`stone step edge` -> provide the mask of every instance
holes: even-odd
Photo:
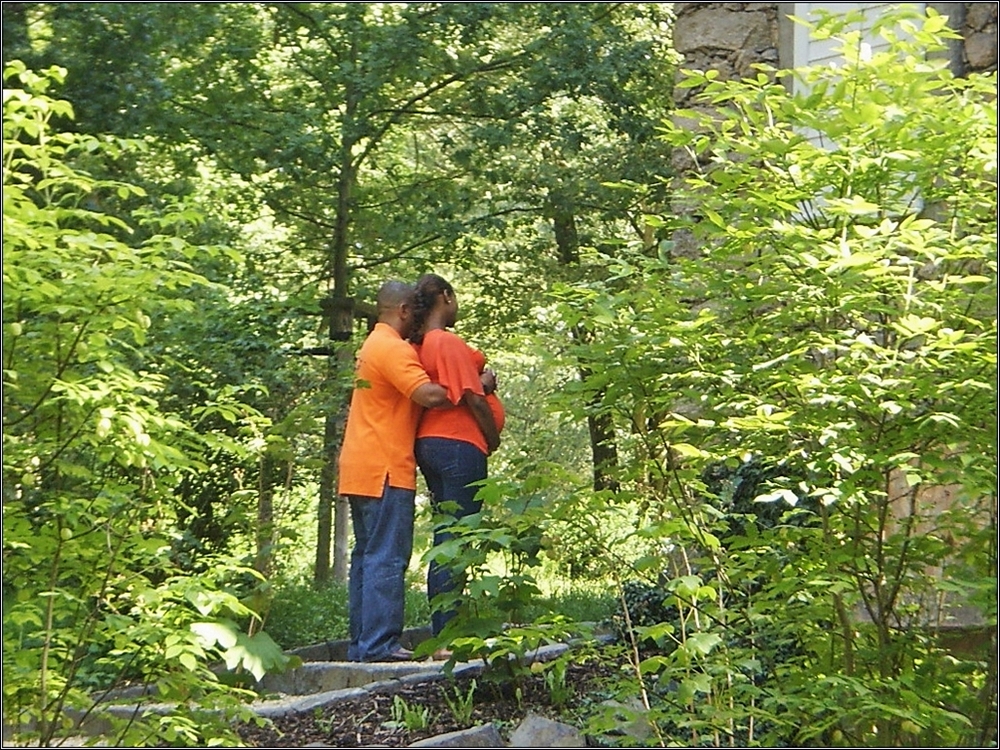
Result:
[[[446,679],[445,662],[431,662],[428,669],[408,674],[398,678],[373,682],[363,686],[303,695],[286,695],[275,698],[254,701],[248,706],[259,716],[270,719],[321,709],[338,702],[356,699],[376,694],[391,694],[407,686]],[[175,709],[176,703],[151,703],[143,705],[127,704],[107,705],[102,712],[118,718],[133,719],[146,715],[166,715]],[[67,711],[68,715],[80,722],[73,730],[81,735],[91,737],[107,734],[113,730],[107,718],[91,714],[84,718],[82,712]],[[549,644],[530,651],[527,655],[529,663],[552,660],[569,650],[577,641],[569,643]],[[454,665],[452,676],[479,675],[485,666],[481,658],[464,663]],[[608,636],[598,637],[598,642],[610,640]],[[364,665],[347,662],[360,668]]]
[[[390,694],[406,686],[446,679],[445,662],[432,662],[433,667],[398,678],[373,682],[363,686],[295,696],[286,695],[252,702],[249,708],[263,718],[272,718],[320,709],[338,702],[360,698],[375,694]],[[146,715],[166,715],[175,709],[176,703],[152,703],[144,705],[128,704],[107,705],[102,712],[118,718],[133,719]],[[74,731],[83,736],[91,737],[108,734],[112,731],[110,720],[102,716],[75,710],[66,710],[67,715],[78,723]],[[567,643],[550,644],[536,648],[527,654],[529,662],[548,661],[556,658],[584,639],[575,639]],[[485,665],[482,659],[454,665],[452,676],[473,675],[480,674]],[[599,635],[592,639],[599,643],[609,643],[616,639],[611,635]],[[5,726],[5,735],[10,728]]]
[[[270,700],[256,701],[250,705],[257,714],[268,718],[311,711],[342,701],[350,700],[376,694],[391,694],[407,686],[442,680],[448,677],[444,670],[445,662],[440,662],[425,671],[416,672],[397,678],[373,682],[365,686],[328,691],[309,695],[285,696]],[[549,661],[558,657],[570,649],[572,644],[561,643],[541,646],[527,654],[530,663]],[[481,658],[461,664],[456,664],[452,672],[452,676],[476,676],[483,671],[485,664]]]

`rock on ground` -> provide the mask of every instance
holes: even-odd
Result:
[[[506,746],[495,726],[489,724],[439,735],[412,743],[407,747],[416,748],[501,748]]]
[[[559,747],[587,747],[585,738],[579,730],[574,727],[534,714],[529,714],[512,734],[509,743],[510,747],[554,748]]]

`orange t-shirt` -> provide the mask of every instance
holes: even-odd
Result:
[[[485,438],[470,408],[465,404],[459,405],[467,391],[484,397],[480,374],[485,366],[485,355],[480,351],[472,348],[453,332],[436,328],[425,335],[422,344],[415,347],[422,363],[432,381],[441,385],[447,390],[447,398],[458,408],[438,408],[426,410],[421,418],[416,437],[439,437],[461,440],[473,444],[484,453],[488,452]],[[503,406],[494,393],[486,397],[499,432],[503,428],[504,418]]]
[[[413,392],[420,386],[431,381],[413,349],[390,325],[378,322],[358,352],[355,375],[355,381],[339,463],[338,493],[342,494],[381,497],[387,479],[389,486],[406,489],[416,489],[416,465],[414,455],[415,434],[422,408],[410,399]]]

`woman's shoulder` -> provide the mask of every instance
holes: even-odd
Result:
[[[457,334],[445,329],[436,329],[427,333],[424,337],[420,352],[420,357],[425,363],[429,361],[446,361],[454,363],[463,362],[468,362],[477,372],[481,372],[485,364],[485,356],[478,350],[471,346]]]
[[[471,348],[462,337],[450,330],[446,329],[434,329],[426,333],[423,338],[423,346],[442,347],[456,347]]]

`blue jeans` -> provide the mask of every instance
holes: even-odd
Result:
[[[412,553],[415,491],[386,485],[381,498],[349,496],[355,543],[351,556],[348,591],[350,644],[347,658],[352,661],[378,661],[399,648],[404,619],[405,573]]]
[[[469,485],[487,478],[487,456],[475,446],[464,441],[433,437],[427,437],[416,440],[415,455],[431,495],[432,507],[435,513],[444,512],[457,518],[479,513],[483,503],[475,499],[478,487]],[[439,594],[461,590],[464,586],[464,573],[450,565],[432,561],[428,568],[427,587],[428,597],[432,604],[432,633],[437,636],[456,613],[455,606],[442,611],[433,608],[433,600]],[[455,536],[447,531],[447,526],[437,526],[434,531],[434,545],[440,544]],[[443,502],[457,503],[458,509],[440,509]]]

